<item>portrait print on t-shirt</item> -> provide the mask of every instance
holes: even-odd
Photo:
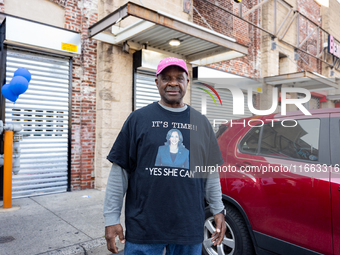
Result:
[[[167,132],[165,145],[159,146],[157,155],[156,157],[155,166],[181,167],[184,168],[189,169],[189,150],[184,147],[183,142],[183,136],[181,132],[177,129],[172,129]]]

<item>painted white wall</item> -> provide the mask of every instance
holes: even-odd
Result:
[[[64,28],[64,24],[65,18],[64,19],[65,12],[63,8],[52,2],[47,0],[31,0],[27,1],[19,0],[6,0],[5,5],[5,13],[32,20],[52,25]]]

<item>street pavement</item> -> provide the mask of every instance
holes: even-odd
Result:
[[[104,255],[111,254],[106,248],[104,220],[102,213],[105,192],[96,190],[84,190],[25,198],[13,199],[12,203],[14,208],[19,205],[20,209],[11,211],[6,209],[2,209],[2,201],[0,201],[0,254],[3,255],[44,255],[91,254]],[[119,243],[117,238],[119,250],[123,250],[123,245]],[[122,215],[122,222],[124,222],[124,216]],[[118,253],[122,255],[123,252]]]

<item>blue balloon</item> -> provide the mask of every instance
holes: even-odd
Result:
[[[10,88],[10,84],[6,84],[3,86],[2,87],[1,92],[2,90],[2,95],[7,99],[13,102],[14,102],[18,99],[18,95],[15,95]]]
[[[18,96],[23,93],[28,89],[28,83],[27,79],[21,76],[14,76],[10,82],[10,88],[14,94]]]
[[[29,83],[31,79],[31,73],[25,68],[21,68],[17,69],[14,73],[14,77],[19,76],[21,76],[24,77]]]

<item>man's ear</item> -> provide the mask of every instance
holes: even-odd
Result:
[[[156,77],[155,82],[158,89],[158,78],[157,79]]]
[[[190,82],[190,80],[187,76],[187,82],[186,86],[188,87]]]

